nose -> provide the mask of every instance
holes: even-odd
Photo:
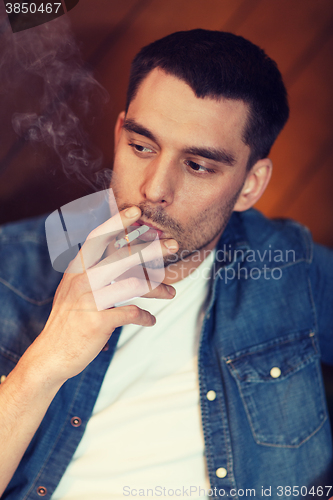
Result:
[[[161,156],[153,160],[147,165],[145,169],[141,186],[141,193],[145,200],[146,201],[166,207],[172,203],[174,199],[176,188],[179,188],[179,174],[175,160],[170,157],[165,156]]]

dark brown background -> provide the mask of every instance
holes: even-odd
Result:
[[[333,0],[80,0],[79,4],[68,14],[84,60],[89,62],[97,78],[110,94],[110,100],[105,107],[103,116],[91,131],[94,142],[103,150],[106,166],[112,165],[113,145],[113,127],[117,114],[123,109],[130,61],[141,46],[174,31],[196,28],[221,29],[239,34],[259,45],[278,63],[284,77],[290,98],[291,118],[273,148],[271,155],[274,165],[272,181],[257,207],[270,217],[293,217],[310,228],[316,241],[333,247],[333,141],[332,98],[333,76],[332,54],[333,50]],[[16,137],[11,127],[11,112],[19,111],[22,104],[22,90],[19,86],[10,96],[0,95],[0,103],[3,117],[0,132],[0,223],[47,212],[87,193],[87,188],[65,178],[59,167],[57,157],[44,145],[27,143],[18,151],[11,149]]]
[[[333,2],[329,0],[82,0],[69,14],[73,31],[79,44],[85,61],[89,61],[97,79],[110,93],[111,98],[104,110],[104,115],[92,131],[93,141],[103,149],[106,165],[112,165],[113,125],[119,111],[123,108],[130,61],[141,46],[173,31],[198,27],[228,30],[246,37],[263,48],[278,64],[284,76],[290,97],[291,117],[271,153],[274,164],[274,174],[270,185],[257,206],[268,216],[296,218],[310,228],[317,242],[333,246],[333,176],[332,172],[333,146],[332,94],[333,80],[332,54],[333,48]],[[22,150],[11,158],[0,172],[0,223],[46,212],[85,193],[87,188],[67,182],[57,164],[57,158],[49,152],[46,146],[26,144]],[[20,111],[20,88],[17,88],[13,96],[0,99],[1,106],[9,111],[0,126],[1,145],[0,160],[6,156],[15,138],[10,121],[11,111]]]

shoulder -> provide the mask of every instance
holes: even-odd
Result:
[[[4,294],[4,288],[18,295],[24,300],[36,305],[41,305],[52,300],[52,298],[61,278],[61,274],[53,270],[48,251],[45,233],[45,216],[43,216],[7,224],[0,227],[0,295]]]
[[[288,252],[293,254],[292,259],[293,263],[303,261],[311,263],[313,256],[313,241],[309,229],[297,222],[289,219],[269,219],[255,209],[251,209],[244,212],[234,212],[230,222],[229,232],[234,234],[237,241],[233,241],[236,246],[246,246],[250,251],[261,252],[267,251],[267,256],[272,256],[272,252],[282,252],[283,256]]]
[[[6,376],[14,367],[22,355],[43,329],[51,310],[54,294],[62,275],[53,270],[49,257],[45,234],[45,216],[8,224],[0,226],[0,374]]]

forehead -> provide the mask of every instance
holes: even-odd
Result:
[[[177,143],[185,140],[215,147],[226,146],[236,151],[242,149],[247,158],[249,151],[249,147],[243,143],[243,134],[247,121],[249,110],[247,104],[242,101],[223,98],[217,100],[209,97],[197,98],[190,86],[181,80],[157,68],[150,72],[141,84],[135,97],[131,102],[126,117],[134,119],[151,130],[157,135],[167,136]]]

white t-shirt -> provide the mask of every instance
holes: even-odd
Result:
[[[204,455],[204,442],[201,421],[197,362],[199,339],[203,314],[203,306],[208,290],[209,282],[208,275],[215,256],[213,251],[194,273],[174,285],[177,293],[173,300],[137,298],[132,302],[156,315],[157,321],[152,328],[130,325],[123,328],[112,362],[106,374],[90,420],[75,454],[52,499],[57,500],[116,500],[136,496],[151,498],[163,496],[174,496],[179,498],[190,496],[192,500],[206,497],[209,486]]]

